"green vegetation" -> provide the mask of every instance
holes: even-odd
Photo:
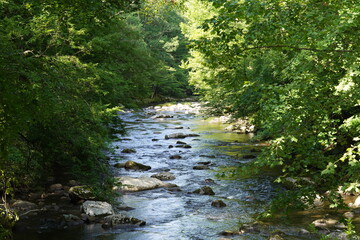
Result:
[[[18,189],[33,186],[50,176],[64,175],[74,177],[94,187],[99,196],[111,190],[112,180],[108,172],[105,153],[112,134],[124,132],[116,113],[125,107],[132,108],[167,97],[184,97],[193,93],[188,81],[211,107],[214,112],[250,119],[257,128],[257,139],[269,141],[269,145],[250,167],[257,169],[270,168],[280,169],[279,183],[289,177],[297,180],[298,187],[279,195],[271,207],[272,211],[298,209],[312,203],[317,196],[330,202],[332,207],[341,207],[342,203],[337,191],[340,186],[350,192],[360,192],[360,54],[360,3],[356,0],[262,0],[189,0],[185,1],[167,0],[120,1],[112,0],[93,1],[37,0],[24,1],[14,0],[0,0],[0,171],[1,175],[0,192],[5,218],[17,219],[7,211],[6,198]],[[3,228],[0,223],[0,234],[7,234]]]
[[[260,169],[265,166],[281,169],[280,182],[289,177],[296,179],[307,179],[300,187],[279,195],[273,210],[289,210],[311,204],[317,195],[325,200],[329,200],[333,207],[339,207],[341,203],[337,191],[339,186],[359,192],[360,154],[359,150],[360,116],[360,94],[359,45],[360,5],[358,1],[276,0],[257,1],[243,0],[215,0],[209,1],[194,0],[186,2],[188,22],[182,27],[185,35],[191,42],[191,56],[185,66],[189,69],[190,81],[217,112],[231,114],[236,117],[248,117],[258,127],[257,138],[269,141],[270,146],[264,150],[253,167]]]
[[[0,182],[0,194],[3,198],[0,204],[5,207],[8,188],[15,191],[37,185],[50,176],[72,177],[95,187],[94,191],[101,195],[113,186],[108,169],[105,154],[112,133],[122,133],[121,123],[116,114],[124,107],[136,107],[165,96],[184,97],[189,90],[186,77],[187,71],[178,67],[181,60],[187,53],[184,38],[181,34],[179,24],[181,17],[175,13],[171,4],[149,9],[142,7],[152,5],[146,2],[105,0],[101,1],[90,1],[76,0],[72,1],[54,0],[31,1],[0,0],[0,164],[1,178],[7,181],[5,185]],[[153,14],[160,9],[161,15]]]

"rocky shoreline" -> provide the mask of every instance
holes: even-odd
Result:
[[[62,229],[75,228],[85,224],[100,224],[105,229],[109,229],[141,227],[146,224],[147,219],[138,219],[127,214],[127,210],[133,210],[129,207],[120,205],[113,205],[96,199],[89,186],[82,185],[74,180],[64,183],[52,183],[45,192],[30,193],[24,198],[11,202],[11,209],[17,212],[20,218],[13,231],[33,230],[38,231],[51,231],[51,229]],[[136,173],[135,176],[129,175],[114,177],[119,186],[114,186],[113,190],[120,192],[124,195],[135,192],[163,188],[171,192],[182,192],[182,188],[171,182],[178,177],[169,169],[156,171],[151,174],[141,174],[151,171],[154,167],[135,161],[129,160],[125,162],[119,162],[113,165],[114,169],[123,169],[129,173]],[[312,221],[313,231],[301,227],[296,235],[310,239],[323,235],[340,239],[347,239],[345,232],[347,226],[337,219],[324,216]],[[292,234],[283,229],[274,232],[267,222],[256,221],[241,226],[235,231],[224,231],[218,233],[219,239],[230,239],[235,236],[255,233],[272,240],[288,239],[285,237]],[[183,111],[187,114],[199,114],[202,106],[196,104],[179,104],[150,108],[155,111],[148,112],[151,119],[173,119],[173,115],[161,113],[164,111],[171,112]],[[173,140],[175,144],[169,144],[168,149],[189,149],[193,147],[188,142],[202,137],[197,133],[183,133],[184,126],[177,126],[170,129],[175,132],[164,135],[163,140]],[[220,198],[218,199],[217,194],[210,185],[216,182],[211,179],[204,179],[205,186],[200,187],[184,194],[214,196],[210,204],[213,208],[220,209],[226,208],[227,204]],[[251,133],[256,128],[244,120],[239,120],[223,130],[241,133]],[[217,165],[210,160],[217,157],[213,155],[199,155],[199,158],[209,159],[200,161],[191,167],[193,171],[208,170]],[[353,208],[342,215],[342,219],[353,219],[358,221],[359,217],[360,197],[358,197],[349,206]],[[176,154],[169,154],[168,159],[175,161],[182,161],[183,157],[181,150]],[[126,148],[118,150],[124,155],[136,154],[137,149]],[[230,117],[221,117],[210,120],[214,122],[228,122]],[[256,153],[245,155],[248,160],[256,157]],[[161,139],[157,138],[154,144]]]

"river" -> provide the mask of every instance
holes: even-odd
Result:
[[[256,215],[262,211],[272,198],[279,187],[273,183],[273,177],[268,174],[264,174],[238,180],[226,178],[221,170],[235,168],[240,165],[253,160],[250,156],[257,154],[261,144],[251,143],[252,134],[239,134],[224,130],[224,124],[219,121],[204,119],[199,111],[200,107],[198,103],[183,103],[185,104],[165,105],[161,107],[152,107],[139,111],[127,111],[120,114],[120,118],[124,121],[127,132],[127,136],[121,136],[112,143],[115,151],[109,155],[111,165],[130,160],[151,166],[151,171],[128,171],[122,168],[112,168],[114,176],[129,176],[133,177],[150,176],[159,172],[169,171],[176,176],[176,180],[168,181],[180,187],[176,191],[164,188],[124,194],[117,199],[122,204],[132,208],[126,214],[137,218],[146,221],[146,226],[140,227],[109,230],[104,230],[100,224],[86,225],[76,228],[44,232],[33,237],[29,236],[25,239],[77,239],[120,240],[124,239],[135,240],[202,239],[206,240],[219,239],[268,239],[269,232],[280,229],[288,234],[287,239],[312,239],[298,235],[302,228],[297,224],[270,223],[265,232],[255,232],[242,235],[224,236],[219,234],[225,230],[235,231],[239,229],[240,224],[253,222]],[[210,186],[216,192],[214,196],[194,194],[193,191],[204,186]],[[165,139],[165,135],[174,133],[197,134],[200,136],[179,139]],[[215,200],[222,200],[227,206],[220,208],[214,207],[210,204]],[[191,146],[191,148],[180,148],[175,146],[179,140]],[[192,167],[206,164],[210,169],[196,170]],[[124,149],[135,149],[136,153],[120,153]],[[182,159],[169,159],[173,155],[180,155]],[[18,235],[15,239],[21,239],[25,236]]]

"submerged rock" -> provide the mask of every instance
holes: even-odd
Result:
[[[86,186],[74,186],[69,189],[69,196],[72,202],[77,202],[81,200],[94,200],[95,198],[95,197],[90,187]]]
[[[197,165],[199,166],[194,166],[193,169],[196,170],[206,170],[210,169],[209,166],[205,165]]]
[[[125,225],[130,225],[143,226],[147,223],[146,222],[133,217],[130,217],[126,215],[122,214],[115,214],[117,215],[113,215],[105,217],[103,221],[105,222],[102,225],[103,228],[119,228]]]
[[[201,188],[194,191],[192,192],[194,193],[204,195],[215,195],[215,194],[211,187],[207,186],[203,186],[205,187],[201,187]]]
[[[184,145],[177,145],[174,147],[181,148],[193,148],[191,146],[187,144],[182,144]]]
[[[165,183],[162,181],[156,178],[148,177],[140,177],[138,178],[126,176],[123,176],[116,179],[121,183],[121,185],[120,190],[127,191],[138,191],[149,190],[162,187],[172,187],[177,185]]]
[[[120,152],[123,153],[136,153],[136,150],[134,149],[124,149]]]
[[[114,214],[113,208],[112,207],[109,203],[105,202],[97,201],[85,201],[82,205],[82,207],[81,208],[84,213],[91,217],[95,217],[99,216],[110,215]]]
[[[222,207],[226,207],[227,205],[221,200],[214,200],[211,204],[213,207],[222,208]]]
[[[175,175],[169,172],[161,172],[156,174],[155,174],[150,177],[155,178],[156,178],[163,181],[169,180],[173,180],[176,179]]]
[[[134,170],[147,171],[151,169],[151,167],[150,166],[139,163],[132,161],[127,161],[124,166],[126,170]]]
[[[168,158],[173,159],[180,159],[183,158],[179,155],[172,155]]]

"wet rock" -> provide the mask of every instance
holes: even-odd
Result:
[[[49,192],[58,192],[63,190],[63,188],[62,184],[58,183],[56,184],[52,184],[49,188]]]
[[[343,215],[344,218],[348,218],[351,219],[355,217],[355,213],[353,212],[345,212]]]
[[[247,159],[253,159],[257,157],[255,155],[247,154],[248,155],[243,155],[242,158]]]
[[[162,114],[163,115],[156,115],[152,118],[172,118],[175,116],[170,115],[166,115]]]
[[[123,153],[136,153],[136,150],[134,149],[124,149],[120,152]]]
[[[212,158],[216,158],[216,156],[214,155],[200,155],[200,157]]]
[[[113,165],[115,166],[113,167],[118,168],[125,168],[125,163],[117,163]]]
[[[125,164],[125,169],[128,170],[134,170],[147,171],[151,169],[151,167],[147,165],[143,165],[143,164],[132,161],[127,161]]]
[[[176,179],[175,175],[169,172],[161,172],[156,174],[155,174],[150,177],[155,178],[156,178],[163,181],[169,180],[173,180]]]
[[[356,208],[359,207],[360,207],[360,196],[358,196],[355,201],[352,205],[352,207]]]
[[[21,200],[16,200],[11,206],[11,208],[17,211],[23,212],[31,210],[37,209],[37,204],[27,201]]]
[[[78,184],[80,183],[75,180],[69,180],[69,182],[68,183],[70,187],[80,185]]]
[[[200,162],[197,162],[197,164],[208,165],[212,162],[209,161],[204,161]]]
[[[221,200],[214,200],[211,204],[213,207],[222,208],[222,207],[226,207],[227,205]]]
[[[205,165],[201,165],[197,166],[194,166],[193,169],[196,170],[206,170],[210,169],[209,166]]]
[[[238,133],[251,133],[255,131],[255,126],[249,123],[249,121],[245,119],[238,119],[238,120],[227,127],[226,126],[225,130],[230,131],[232,131]],[[227,121],[231,120],[229,119],[225,120]]]
[[[127,138],[123,138],[120,140],[127,141],[131,141],[133,139]]]
[[[103,228],[119,228],[125,225],[130,225],[143,226],[147,223],[146,222],[133,217],[130,217],[126,215],[122,214],[115,214],[117,215],[113,215],[105,217],[103,221],[105,222],[102,225]]]
[[[29,196],[28,195],[30,201],[34,201],[38,200],[42,198],[42,193],[30,193]]]
[[[176,133],[172,133],[174,134],[165,135],[165,139],[176,139],[190,137],[195,137],[200,135],[196,134],[192,134]]]
[[[72,202],[77,202],[83,200],[94,200],[95,198],[95,197],[90,187],[86,186],[74,186],[69,189],[69,196]]]
[[[156,178],[146,177],[140,177],[138,178],[126,176],[123,176],[116,179],[121,183],[121,185],[120,190],[127,191],[140,191],[149,190],[162,187],[169,187],[173,185],[166,183],[165,183],[160,180]]]
[[[244,224],[239,228],[239,232],[243,234],[246,233],[259,233],[260,231],[261,225],[259,223],[255,222],[254,223]]]
[[[326,219],[318,219],[312,222],[313,225],[318,229],[326,229],[324,230],[333,229],[346,229],[346,225],[345,227],[344,223],[340,223],[339,221],[335,219],[328,218]]]
[[[176,144],[180,144],[185,145],[188,143],[181,141],[177,141]]]
[[[152,141],[159,141],[159,139],[152,139]]]
[[[86,214],[91,217],[95,217],[114,214],[113,208],[112,207],[109,203],[105,202],[97,201],[86,201],[82,204],[81,208],[82,212]]]
[[[212,189],[212,188],[208,186],[203,186],[205,187],[201,187],[201,188],[194,191],[192,192],[194,193],[204,195],[215,195],[215,194]]]
[[[191,146],[187,144],[182,144],[184,145],[177,145],[174,147],[181,148],[193,148]]]
[[[168,158],[173,159],[180,159],[183,158],[179,155],[172,155]]]
[[[205,183],[211,183],[212,184],[216,182],[212,179],[205,179]]]
[[[232,231],[227,230],[223,231],[219,234],[223,236],[228,236],[239,235],[239,232],[235,231]]]
[[[169,145],[168,148],[173,148],[174,146],[173,145]]]
[[[324,236],[327,237],[323,239],[329,239],[333,240],[331,239],[338,240],[348,240],[352,238],[348,238],[347,234],[344,232],[332,232]]]

